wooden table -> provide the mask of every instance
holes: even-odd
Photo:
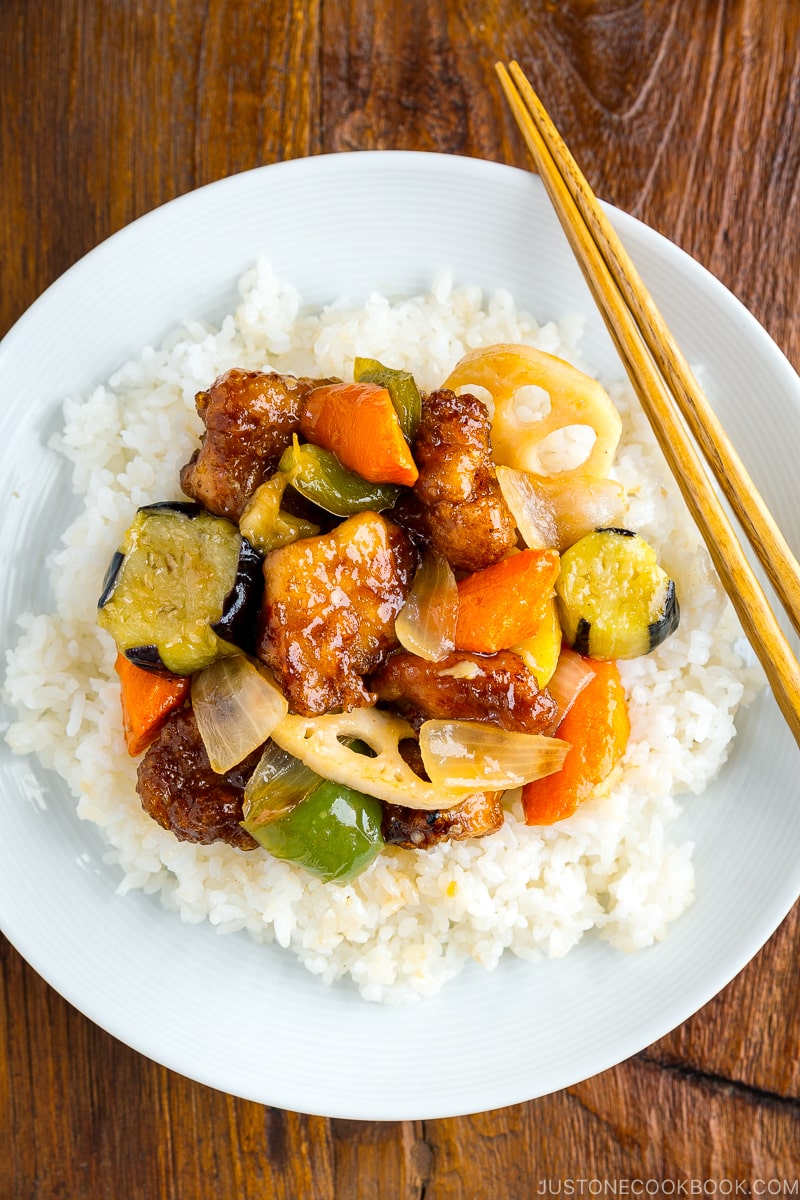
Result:
[[[516,56],[531,76],[599,194],[663,231],[720,277],[759,318],[797,367],[800,359],[800,4],[784,0],[263,0],[3,0],[0,4],[0,333],[5,331],[47,285],[100,240],[156,205],[224,175],[276,160],[348,149],[401,148],[455,152],[526,165],[525,154],[493,78],[492,61]],[[378,1125],[308,1117],[239,1101],[178,1077],[119,1044],[72,1010],[3,941],[0,1004],[0,1198],[310,1197],[522,1198],[539,1194],[651,1194],[658,1180],[674,1195],[762,1193],[796,1195],[800,1149],[800,915],[796,908],[760,954],[724,992],[680,1028],[625,1064],[558,1094],[500,1111],[456,1119]]]

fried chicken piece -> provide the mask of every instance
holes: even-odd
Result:
[[[489,414],[484,404],[470,394],[456,395],[445,388],[432,393],[423,402],[422,416],[413,447],[414,457],[420,472],[411,497],[406,497],[397,512],[397,519],[412,537],[420,536],[455,568],[472,572],[500,561],[516,543],[515,522],[502,495],[491,456]]]
[[[291,442],[292,434],[298,430],[301,401],[311,389],[326,381],[234,368],[219,376],[208,390],[197,394],[196,407],[206,427],[200,447],[180,472],[181,490],[214,514],[236,522],[256,488],[274,473],[283,452]]]
[[[242,850],[254,849],[259,844],[239,825],[243,818],[242,800],[245,783],[258,761],[261,751],[257,750],[241,764],[222,776],[212,770],[192,709],[185,707],[171,714],[139,763],[137,775],[137,788],[144,810],[165,829],[169,830],[180,840],[203,844],[222,841]]]
[[[440,842],[486,836],[500,828],[505,816],[502,804],[502,791],[472,794],[451,809],[430,811],[383,802],[382,834],[386,843],[409,849],[430,849]],[[399,750],[403,758],[421,779],[428,780],[418,742],[409,738],[399,742]]]
[[[446,719],[469,720],[495,724],[506,730],[528,733],[551,733],[558,716],[557,704],[547,691],[540,690],[535,677],[518,655],[507,649],[491,655],[457,651],[438,662],[428,662],[418,656],[402,651],[395,654],[370,679],[370,686],[379,698],[397,708],[417,731],[425,719]]]
[[[329,534],[300,540],[269,553],[264,561],[265,594],[256,653],[273,670],[294,712],[308,716],[339,709],[348,710],[375,702],[362,677],[377,669],[390,649],[395,647],[394,620],[406,600],[416,562],[413,549],[401,529],[371,510],[347,519]]]
[[[418,732],[425,719],[454,719],[496,724],[506,730],[529,733],[551,733],[557,719],[557,705],[547,691],[540,691],[535,678],[518,655],[508,650],[485,656],[469,652],[455,652],[439,662],[428,662],[410,652],[398,651],[369,680],[380,700],[394,705]],[[428,812],[398,805],[384,804],[382,831],[386,842],[409,848],[428,849],[442,841],[480,837],[495,832],[505,821],[501,792],[489,792],[472,795],[450,810]],[[426,778],[418,743],[407,739],[399,745],[404,758],[421,778]]]
[[[429,849],[440,842],[448,840],[462,840],[485,836],[495,832],[502,826],[505,815],[500,792],[475,793],[449,810],[427,811],[384,803],[381,829],[385,842],[409,849]]]

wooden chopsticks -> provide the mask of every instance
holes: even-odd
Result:
[[[800,745],[800,668],[700,459],[699,446],[796,630],[800,634],[800,567],[753,484],[605,214],[546,111],[517,62],[496,65],[501,85],[536,167],[638,397],[749,640],[765,672],[783,715]]]

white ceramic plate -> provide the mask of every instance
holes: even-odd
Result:
[[[0,926],[37,972],[89,1018],[135,1049],[178,1072],[238,1096],[293,1110],[363,1119],[431,1118],[492,1109],[557,1090],[614,1065],[669,1031],[720,990],[763,944],[800,894],[800,819],[797,750],[767,694],[745,713],[731,759],[702,802],[688,803],[679,834],[696,840],[697,901],[660,946],[628,958],[589,937],[564,960],[531,965],[509,958],[492,974],[467,969],[438,999],[400,1010],[367,1004],[347,985],[327,990],[287,952],[254,944],[246,934],[218,937],[209,926],[187,926],[145,894],[116,895],[117,872],[103,863],[102,835],[77,819],[64,785],[36,764],[2,752],[3,833],[0,839]],[[542,320],[580,310],[590,315],[583,350],[598,372],[618,377],[620,368],[538,180],[526,172],[457,157],[387,152],[320,157],[263,168],[206,187],[147,215],[94,250],[44,293],[0,346],[0,472],[6,495],[2,535],[2,622],[6,646],[21,609],[47,610],[50,595],[42,564],[70,515],[65,471],[42,444],[59,422],[62,395],[84,393],[147,343],[158,342],[181,318],[219,318],[232,307],[237,276],[261,254],[315,306],[346,292],[356,299],[375,289],[397,294],[427,289],[435,272],[450,267],[459,281],[504,287]],[[800,380],[760,326],[717,281],[669,242],[628,216],[614,212],[613,220],[691,361],[704,364],[707,391],[794,548],[800,551],[800,498],[796,454],[800,441]]]

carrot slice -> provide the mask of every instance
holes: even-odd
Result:
[[[564,764],[558,772],[524,785],[522,792],[522,801],[527,825],[549,825],[572,815],[597,784],[606,778],[625,751],[630,731],[630,724],[627,703],[618,668],[613,661],[593,661],[594,676],[580,692],[556,731],[556,736],[570,744]]]
[[[118,653],[114,666],[120,679],[123,729],[127,747],[131,757],[142,753],[153,740],[171,712],[182,706],[188,696],[191,685],[191,677],[156,673],[142,669],[129,661],[124,655]]]
[[[307,394],[300,420],[300,430],[308,440],[333,452],[342,464],[369,482],[400,484],[412,487],[418,477],[418,471],[403,433],[397,413],[387,388],[370,382],[321,385]]]
[[[455,640],[456,648],[481,653],[493,653],[513,646],[535,636],[546,618],[560,566],[559,553],[554,550],[528,549],[472,574],[459,582],[459,609]]]

